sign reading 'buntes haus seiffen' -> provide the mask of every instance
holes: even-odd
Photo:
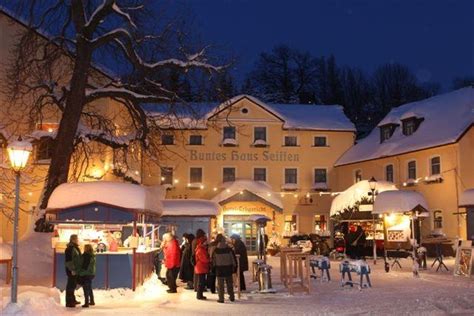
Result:
[[[264,151],[261,153],[250,153],[242,152],[234,150],[229,153],[223,152],[199,152],[196,150],[190,150],[190,160],[193,161],[246,161],[287,162],[299,162],[299,154],[295,154],[289,153],[285,151]]]

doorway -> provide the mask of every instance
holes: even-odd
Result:
[[[230,236],[234,234],[238,234],[246,246],[248,253],[252,255],[257,253],[257,227],[254,221],[249,220],[249,216],[235,215],[224,215],[224,230],[226,235]]]

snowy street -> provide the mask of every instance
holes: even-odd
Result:
[[[46,286],[50,279],[47,268],[47,257],[38,258],[36,273],[23,272],[23,283],[43,284],[43,286],[31,286],[21,285],[18,308],[8,306],[10,289],[2,283],[1,289],[1,315],[71,315],[75,314],[88,315],[156,315],[193,315],[200,314],[213,315],[250,313],[261,315],[307,314],[320,315],[357,315],[366,314],[379,315],[383,314],[390,315],[444,315],[448,314],[467,315],[474,315],[474,284],[473,280],[452,276],[454,258],[445,259],[450,272],[437,272],[433,270],[422,271],[419,280],[412,277],[410,259],[401,259],[402,270],[396,268],[385,274],[382,261],[372,268],[371,280],[374,288],[361,290],[340,287],[339,262],[332,261],[331,274],[332,280],[329,284],[314,280],[311,295],[301,294],[290,296],[279,280],[279,257],[269,257],[269,262],[274,268],[272,272],[273,286],[278,293],[265,295],[244,293],[241,299],[233,303],[217,304],[217,294],[206,293],[208,301],[197,301],[193,291],[184,290],[182,284],[178,289],[178,294],[166,294],[167,287],[162,285],[155,276],[135,292],[128,290],[95,291],[97,305],[88,309],[77,308],[73,310],[67,310],[64,306],[64,293]],[[41,247],[30,244],[30,255],[22,251],[24,259],[34,266],[34,255]],[[250,277],[248,272],[246,278],[250,291],[256,289],[257,283],[249,283]],[[82,288],[75,292],[82,301]],[[42,244],[41,239],[37,238],[37,245]],[[429,259],[428,266],[433,261]]]

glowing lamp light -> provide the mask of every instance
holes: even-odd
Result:
[[[230,189],[227,189],[226,192],[229,193],[231,192]]]
[[[271,197],[271,193],[267,193],[267,196],[270,197]]]
[[[178,179],[174,179],[174,181],[172,181],[176,184],[180,182],[179,181]]]
[[[307,193],[306,196],[306,198],[310,198],[310,193]]]
[[[165,177],[161,177],[161,181],[165,181]]]
[[[7,150],[10,162],[11,167],[15,172],[19,172],[23,170],[26,166],[30,155],[33,149],[31,143],[23,141],[20,136],[17,141],[15,141],[8,145]]]
[[[240,191],[240,194],[243,195],[245,193],[242,191]]]
[[[370,177],[372,178],[367,182],[369,182],[370,190],[375,191],[377,183],[377,181],[374,177]]]
[[[284,195],[282,192],[280,195],[283,199]]]
[[[200,189],[203,190],[204,189],[204,185],[200,185]]]
[[[50,133],[54,132],[53,131],[53,129],[52,128],[48,128],[47,132],[48,131]]]
[[[217,188],[215,187],[214,186],[213,191],[217,191]]]
[[[294,194],[294,197],[297,198],[298,198],[298,194]]]

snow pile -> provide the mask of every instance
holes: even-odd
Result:
[[[420,206],[427,210],[428,206],[426,201],[422,194],[414,191],[385,191],[378,194],[375,200],[373,212],[374,214],[391,213],[405,213],[410,212],[416,208],[416,207]]]
[[[459,202],[459,204],[461,207],[466,206],[474,206],[474,189],[467,189],[469,190],[465,190],[461,195]]]
[[[168,199],[162,201],[163,207],[163,211],[162,216],[214,216],[218,215],[220,207],[216,202],[211,201],[207,200],[195,199]]]
[[[345,209],[355,206],[356,203],[361,201],[363,198],[370,199],[369,192],[371,192],[370,185],[368,180],[363,180],[356,183],[344,191],[339,194],[332,202],[330,211],[330,215],[332,216]],[[398,190],[395,185],[391,182],[382,181],[378,181],[376,186],[376,190],[379,194],[386,191]]]
[[[25,316],[29,315],[36,316],[63,315],[65,311],[63,306],[60,303],[60,291],[54,288],[38,287],[21,287],[18,296],[18,303],[14,304],[8,303],[1,312],[2,315],[18,315]],[[9,295],[3,299],[8,300]]]
[[[474,123],[474,88],[468,87],[459,90],[429,98],[421,101],[406,104],[393,109],[382,121],[379,126],[387,124],[400,124],[396,128],[391,138],[380,143],[380,133],[379,128],[375,128],[367,137],[359,141],[357,145],[348,150],[336,163],[336,165],[344,165],[367,160],[380,158],[451,143],[456,142],[461,135]],[[424,119],[415,133],[408,136],[403,135],[402,130],[402,124],[401,120],[413,115]]]
[[[148,187],[127,183],[100,181],[94,182],[72,183],[62,184],[54,190],[48,203],[48,209],[63,209],[98,202],[117,206],[129,209],[142,210],[150,211],[159,214],[162,212],[162,205],[161,201],[165,193],[164,189],[159,186],[152,187]]]
[[[215,196],[212,200],[218,203],[228,199],[238,194],[248,191],[252,193],[265,200],[271,204],[283,210],[283,205],[279,195],[272,191],[271,186],[264,182],[259,181],[247,180],[242,179],[231,182],[227,182],[223,185],[224,190]]]

